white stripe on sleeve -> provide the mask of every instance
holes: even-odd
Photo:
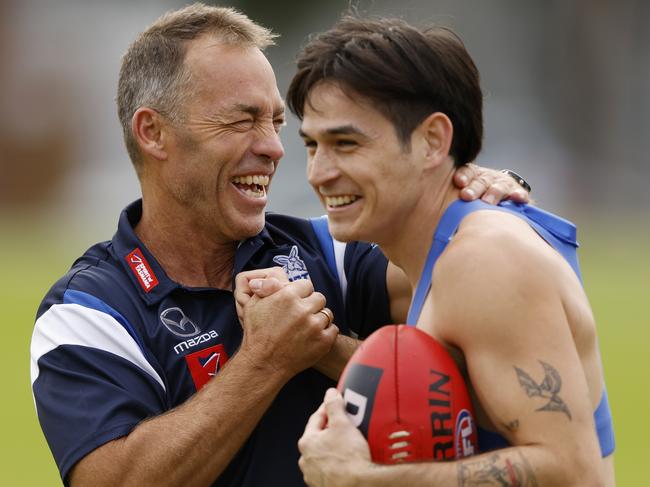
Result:
[[[32,387],[39,374],[38,360],[44,355],[61,345],[75,345],[93,348],[111,353],[129,361],[151,376],[165,390],[165,386],[161,378],[148,361],[137,344],[121,324],[111,316],[103,312],[76,304],[55,304],[36,321],[31,344],[31,379]]]
[[[343,303],[345,304],[346,295],[347,287],[347,280],[345,271],[344,266],[344,259],[345,255],[346,243],[338,241],[332,238],[333,245],[337,271],[339,278],[339,283],[342,291],[343,299]]]

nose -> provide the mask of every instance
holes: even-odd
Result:
[[[339,173],[338,167],[331,154],[327,154],[320,144],[313,154],[308,155],[307,168],[307,177],[309,182],[318,193],[318,188],[325,185],[338,177]]]
[[[260,133],[252,147],[252,151],[257,155],[265,157],[273,161],[277,161],[283,157],[284,153],[284,149],[280,139],[279,135],[275,130],[271,129],[272,130],[265,130],[264,133]]]

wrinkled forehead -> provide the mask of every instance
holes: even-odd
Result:
[[[285,108],[278,88],[274,72],[268,60],[261,50],[252,45],[227,44],[213,37],[205,37],[189,42],[184,65],[189,70],[192,81],[192,89],[214,104],[220,105],[224,108],[242,106],[255,106],[274,113]]]

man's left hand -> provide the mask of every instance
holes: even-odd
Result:
[[[363,436],[346,415],[342,396],[334,389],[329,389],[326,393],[324,402],[310,418],[298,445],[301,455],[299,462],[306,483],[311,487],[345,487],[358,485],[357,474],[372,464],[368,444]]]
[[[500,201],[509,199],[518,203],[526,203],[530,202],[529,193],[523,188],[510,176],[495,169],[485,168],[471,163],[460,167],[455,171],[454,178],[454,184],[461,189],[460,196],[464,201],[470,201],[480,198],[487,203],[492,204],[498,204]]]

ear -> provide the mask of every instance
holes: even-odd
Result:
[[[449,153],[453,137],[453,124],[447,115],[441,112],[436,112],[431,114],[421,122],[417,129],[421,137],[422,147],[424,157],[427,162],[429,167],[436,167],[449,157]]]
[[[152,109],[147,107],[141,107],[133,114],[131,126],[132,133],[139,146],[142,153],[161,161],[166,160],[168,155],[165,147],[166,139],[165,124],[164,120],[159,113]]]

